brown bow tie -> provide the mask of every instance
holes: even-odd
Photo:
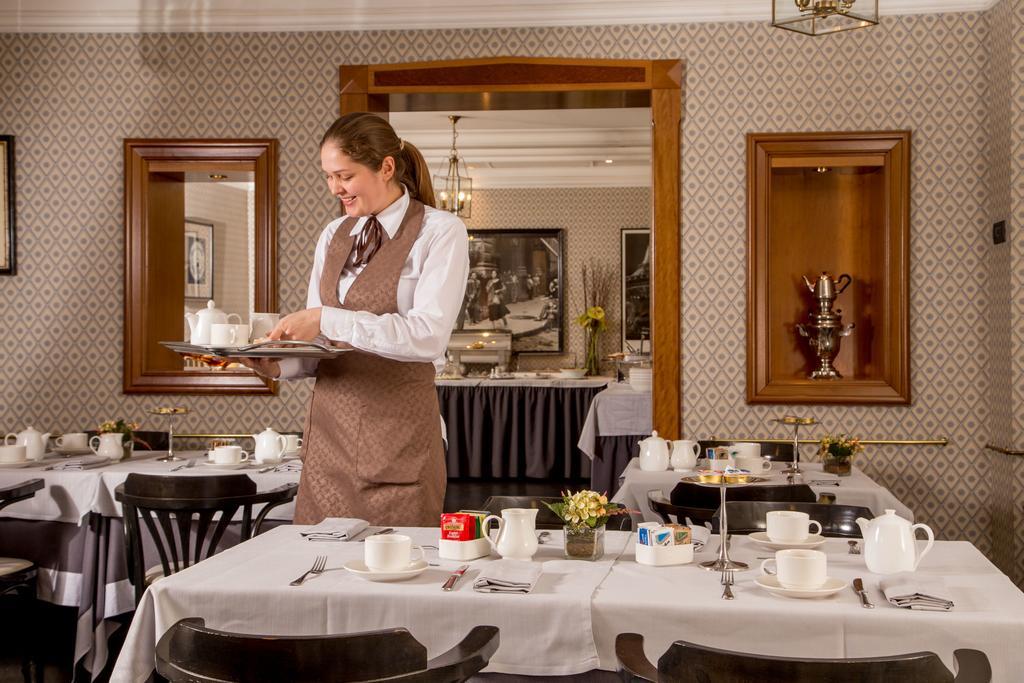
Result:
[[[352,265],[357,266],[366,266],[382,245],[385,232],[376,215],[369,215],[361,231],[357,237],[353,252],[353,258]]]

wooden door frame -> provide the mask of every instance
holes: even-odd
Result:
[[[498,57],[482,59],[450,60],[371,65],[341,65],[340,70],[340,112],[371,111],[387,115],[390,94],[431,93],[536,92],[615,90],[649,91],[652,120],[652,270],[651,285],[652,351],[655,369],[652,393],[653,427],[665,438],[681,437],[681,347],[680,160],[683,63],[679,60],[637,60]]]

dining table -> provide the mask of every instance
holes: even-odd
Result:
[[[901,517],[914,521],[913,511],[886,488],[882,486],[854,465],[849,476],[839,476],[824,471],[822,463],[804,461],[799,465],[805,474],[794,478],[791,483],[786,475],[774,470],[758,474],[767,480],[759,485],[776,486],[792,483],[805,483],[817,494],[832,494],[834,503],[868,508],[876,515],[880,515],[887,509],[893,509]],[[659,490],[667,498],[684,476],[695,475],[693,471],[675,471],[671,469],[660,471],[645,471],[640,468],[638,458],[632,458],[622,472],[618,489],[612,500],[625,506],[633,512],[634,522],[660,522],[661,518],[649,507],[647,496],[649,491]],[[788,464],[775,462],[772,468],[781,468]]]
[[[955,648],[975,648],[987,653],[996,681],[1014,680],[1024,666],[1024,594],[968,541],[937,541],[912,577],[942,582],[955,607],[949,612],[914,611],[890,605],[878,588],[883,577],[867,571],[862,555],[850,555],[846,539],[827,539],[819,549],[826,551],[829,576],[847,584],[861,577],[875,609],[866,609],[848,584],[827,598],[795,599],[766,591],[756,582],[760,558],[774,554],[744,536],[732,536],[730,556],[748,563],[752,569],[735,573],[734,600],[722,600],[721,576],[698,565],[717,554],[716,535],[686,564],[656,567],[635,562],[635,533],[606,531],[604,555],[594,562],[563,559],[563,533],[555,530],[530,562],[541,564],[540,579],[526,595],[476,592],[474,583],[497,558],[493,555],[468,562],[470,569],[450,593],[441,586],[461,562],[437,557],[437,528],[398,528],[424,547],[431,566],[404,582],[371,582],[344,567],[364,555],[359,541],[311,542],[300,535],[310,527],[280,526],[150,586],[139,606],[110,679],[120,683],[142,683],[154,669],[154,649],[161,636],[180,619],[200,616],[210,628],[238,633],[309,636],[406,627],[433,657],[449,648],[477,625],[494,625],[500,629],[500,645],[484,671],[529,676],[554,676],[616,670],[614,643],[618,633],[633,632],[644,635],[646,653],[654,662],[676,638],[736,651],[779,656],[830,657],[882,656],[926,650],[936,652],[952,671]],[[327,570],[296,587],[288,584],[324,554]]]
[[[301,470],[289,460],[269,470],[254,463],[233,468],[208,465],[204,451],[175,451],[181,461],[160,461],[165,451],[135,451],[130,460],[95,462],[90,457],[49,454],[41,461],[22,467],[0,467],[0,487],[35,478],[44,479],[44,487],[31,498],[11,505],[0,511],[0,556],[24,557],[38,565],[37,597],[54,605],[77,608],[78,616],[73,661],[98,674],[107,658],[106,641],[109,631],[107,620],[135,609],[134,590],[128,579],[121,505],[114,498],[114,491],[132,473],[185,477],[242,474],[253,479],[261,492],[299,481]],[[273,523],[291,522],[295,505],[291,503],[272,509],[267,518]],[[229,545],[238,541],[238,531],[231,525],[221,545]],[[73,466],[78,460],[87,464],[83,470]]]
[[[577,446],[591,461],[591,488],[612,495],[616,493],[620,485],[619,475],[630,460],[639,454],[638,441],[652,434],[652,396],[649,388],[639,391],[627,382],[611,383],[593,398],[581,430]]]

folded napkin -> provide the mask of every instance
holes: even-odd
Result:
[[[109,456],[94,455],[66,460],[46,467],[47,470],[81,470],[90,469],[103,466],[111,462]]]
[[[883,594],[889,602],[895,606],[914,610],[949,611],[953,609],[954,605],[953,601],[947,597],[950,593],[948,588],[940,577],[931,577],[927,578],[912,574],[902,574],[880,580],[879,586]]]
[[[502,559],[484,565],[473,587],[475,591],[489,593],[518,593],[525,594],[531,592],[542,572],[542,564],[529,561]]]
[[[350,518],[326,518],[320,523],[301,533],[302,536],[311,541],[349,541],[368,527],[368,522],[362,519]]]
[[[295,459],[287,461],[274,468],[274,472],[302,472],[302,460]]]

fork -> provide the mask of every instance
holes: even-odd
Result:
[[[325,571],[327,557],[324,555],[317,555],[311,568],[298,578],[289,583],[294,586],[300,586],[310,574],[316,575]]]
[[[731,588],[734,582],[734,576],[732,570],[723,570],[722,582],[724,586],[723,592],[721,598],[727,600],[732,600],[735,598]]]

